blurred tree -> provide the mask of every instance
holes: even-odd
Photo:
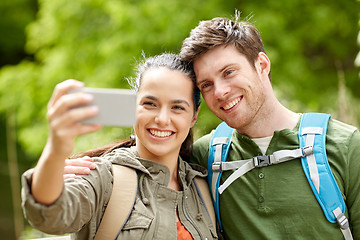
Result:
[[[23,226],[23,222],[21,210],[19,204],[19,175],[16,158],[17,154],[16,147],[16,142],[12,135],[7,132],[11,128],[14,134],[15,130],[11,125],[9,120],[14,118],[5,118],[5,111],[0,111],[0,141],[1,145],[0,150],[0,162],[2,171],[0,173],[0,187],[1,191],[0,206],[0,233],[2,239],[15,239],[15,236],[20,236]],[[25,26],[30,22],[34,20],[37,9],[37,0],[2,0],[0,4],[0,66],[18,63],[25,58],[32,59],[31,55],[27,54],[24,49],[25,41]],[[24,153],[18,147],[19,155],[24,157]],[[24,170],[30,166],[22,166],[20,170]],[[6,122],[9,123],[8,128],[6,128]],[[12,159],[9,164],[6,160]],[[15,215],[17,220],[13,221]],[[13,144],[8,145],[9,141]],[[11,150],[11,154],[7,153]]]
[[[26,25],[30,22],[34,20],[37,9],[37,0],[2,0],[0,3],[0,35],[2,36],[0,39],[0,66],[7,64],[15,64],[21,61],[24,57],[29,57],[25,51],[24,47],[26,39],[24,30]]]

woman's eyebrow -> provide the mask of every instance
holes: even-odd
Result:
[[[179,104],[183,103],[189,106],[190,108],[190,105],[188,101],[180,99],[176,99],[178,100],[173,100],[172,103]]]
[[[157,100],[159,99],[152,95],[147,95],[142,97],[144,98],[142,99],[146,98],[152,100]]]
[[[181,103],[185,104],[190,107],[190,105],[188,101],[181,99],[174,99],[176,100],[172,100],[171,103],[176,104],[181,104]],[[158,101],[160,100],[156,97],[152,95],[146,95],[141,99],[148,99],[156,101]]]

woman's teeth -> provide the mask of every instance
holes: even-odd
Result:
[[[150,129],[150,133],[155,136],[158,137],[167,137],[171,135],[172,133],[172,131],[164,131],[154,130]]]

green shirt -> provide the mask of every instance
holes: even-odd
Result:
[[[223,234],[226,239],[338,239],[344,238],[337,224],[330,223],[326,219],[314,195],[302,169],[300,158],[279,164],[254,169],[234,181],[220,196],[220,215],[224,230]],[[345,200],[346,206],[346,215],[350,222],[350,226],[355,240],[360,238],[360,135],[359,131],[355,128],[335,120],[330,120],[328,127],[326,142],[327,157],[332,171]],[[234,131],[227,161],[248,159],[262,154],[258,146],[248,137]],[[299,147],[298,134],[299,122],[293,130],[287,129],[275,132],[266,152],[267,155],[282,149],[295,149]],[[209,144],[213,132],[197,140],[194,146],[194,161],[207,167]],[[227,171],[222,174],[221,184],[230,174],[234,171]]]

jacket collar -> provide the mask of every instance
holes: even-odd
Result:
[[[108,154],[106,156],[113,164],[117,164],[127,166],[135,169],[142,172],[147,175],[155,181],[163,185],[167,186],[169,181],[170,175],[170,170],[165,165],[152,161],[140,158],[136,150],[135,146],[128,148],[119,148]],[[207,173],[206,169],[202,166],[191,164],[191,166],[186,162],[182,160],[179,155],[178,163],[179,177],[181,182],[183,186],[189,186],[192,180],[197,176],[206,177]]]

